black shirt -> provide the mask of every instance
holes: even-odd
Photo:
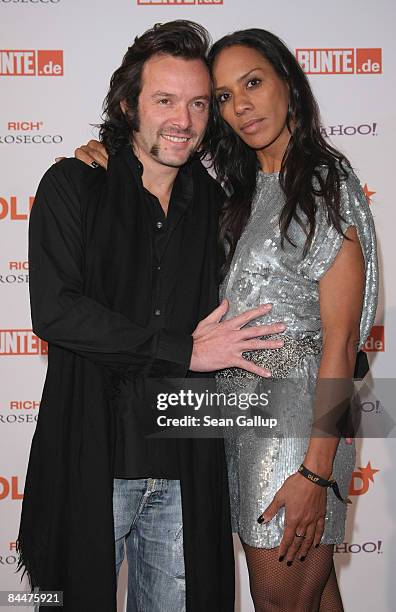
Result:
[[[151,233],[152,271],[152,299],[150,311],[146,326],[154,332],[161,330],[164,326],[172,306],[173,295],[167,293],[167,289],[171,284],[179,265],[184,228],[184,224],[180,223],[183,216],[192,204],[193,196],[193,182],[191,168],[188,164],[180,169],[173,187],[166,215],[157,197],[143,187],[143,200]],[[119,478],[140,478],[147,477],[179,479],[179,473],[175,440],[171,438],[154,440],[145,437],[141,430],[141,425],[136,418],[136,413],[127,402],[121,401],[117,408],[117,434],[115,464],[115,476]],[[137,166],[141,176],[143,168],[139,162]],[[200,279],[196,278],[197,289],[200,290]]]

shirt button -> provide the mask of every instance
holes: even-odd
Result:
[[[161,270],[161,266],[157,266],[157,270],[160,271]]]
[[[164,224],[160,221],[159,220],[156,224],[156,227],[159,229],[161,229],[163,225]]]
[[[156,317],[157,316],[160,316],[161,312],[159,309],[156,309],[154,313]]]

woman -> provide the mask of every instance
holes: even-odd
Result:
[[[214,120],[209,132],[209,143],[216,173],[230,194],[222,216],[221,235],[228,250],[222,294],[231,303],[227,318],[261,303],[273,303],[270,319],[285,321],[284,347],[275,353],[261,350],[244,356],[269,368],[289,392],[282,402],[275,392],[270,409],[286,427],[286,437],[274,434],[266,438],[252,430],[226,440],[233,519],[246,553],[252,595],[256,611],[294,610],[343,610],[333,563],[333,545],[343,542],[347,492],[355,461],[355,448],[335,431],[333,424],[343,413],[348,382],[352,379],[357,348],[364,343],[374,319],[377,296],[377,269],[374,227],[366,200],[348,161],[321,137],[318,108],[305,75],[290,51],[276,36],[264,30],[252,29],[229,34],[214,44],[208,57],[215,87]],[[251,391],[262,383],[234,368],[218,374],[219,389],[230,391]],[[327,437],[313,434],[312,423],[324,418]],[[340,491],[327,491],[332,473]]]
[[[340,405],[347,392],[342,382],[352,379],[357,347],[363,344],[374,320],[378,283],[374,227],[365,197],[347,160],[321,138],[318,110],[306,77],[291,53],[277,37],[263,30],[253,29],[226,36],[213,46],[209,58],[215,89],[214,119],[208,134],[208,145],[219,177],[231,193],[222,217],[221,236],[228,250],[222,293],[231,303],[227,317],[262,303],[273,302],[270,321],[282,320],[287,324],[283,348],[275,353],[244,354],[269,368],[293,401],[270,402],[281,424],[286,421],[286,436],[259,437],[254,430],[227,440],[227,449],[233,518],[246,552],[253,600],[257,611],[294,610],[343,610],[333,564],[333,544],[343,542],[346,505],[332,492],[311,480],[322,476],[325,485],[333,472],[341,492],[339,496],[345,499],[355,461],[355,448],[333,431],[331,406],[324,380],[337,379],[330,386]],[[234,369],[219,374],[219,384],[231,391],[252,390],[258,383]],[[106,166],[107,154],[101,144],[92,142],[76,151],[81,160]],[[313,419],[325,421],[324,429],[334,434],[323,438],[310,434]],[[310,479],[297,471],[303,462]]]

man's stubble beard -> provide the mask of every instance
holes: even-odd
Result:
[[[174,162],[161,158],[161,149],[160,145],[156,144],[151,147],[150,151],[150,155],[155,158],[158,162],[171,167],[180,167],[187,163],[194,155],[196,152],[196,148],[191,149],[184,161],[180,162]]]
[[[161,148],[160,144],[154,144],[150,149],[150,155],[162,164],[177,168],[182,166],[188,162],[195,154],[199,148],[202,142],[198,142],[191,150],[185,160],[181,163],[173,163],[161,160]],[[138,107],[135,113],[135,128],[131,134],[130,139],[131,144],[133,149],[136,155],[138,148],[134,138],[134,134],[140,132],[140,117]],[[157,137],[161,138],[160,133]],[[201,141],[204,139],[202,137]]]
[[[160,151],[160,147],[157,143],[156,145],[153,145],[150,151],[150,154],[154,157],[158,158]]]

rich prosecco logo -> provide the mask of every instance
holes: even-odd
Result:
[[[8,410],[0,410],[0,426],[3,424],[7,425],[32,424],[37,424],[40,401],[36,400],[28,400],[10,400],[8,406]]]
[[[2,286],[19,285],[26,285],[29,281],[29,274],[28,272],[29,268],[28,261],[11,261],[7,263],[7,269],[3,271],[0,267],[0,289]]]
[[[14,5],[16,4],[20,5],[25,4],[32,5],[44,4],[51,5],[60,4],[58,3],[62,0],[0,0],[1,5],[2,4]]]
[[[194,5],[223,5],[224,0],[137,0],[137,5],[146,6],[150,5],[159,6],[166,6],[185,5],[189,6]]]
[[[333,74],[382,74],[382,48],[300,48],[296,50],[296,57],[302,68],[306,74],[316,74],[320,75]]]
[[[15,541],[10,541],[7,546],[7,549],[0,548],[0,566],[6,567],[9,566],[16,566],[18,561],[17,546]]]
[[[64,72],[63,50],[0,50],[0,76],[63,76]]]
[[[63,136],[59,134],[50,134],[43,121],[38,121],[24,120],[22,121],[8,121],[5,125],[4,132],[0,133],[0,145],[29,144],[45,144],[49,145],[54,144],[59,144],[63,142]]]

